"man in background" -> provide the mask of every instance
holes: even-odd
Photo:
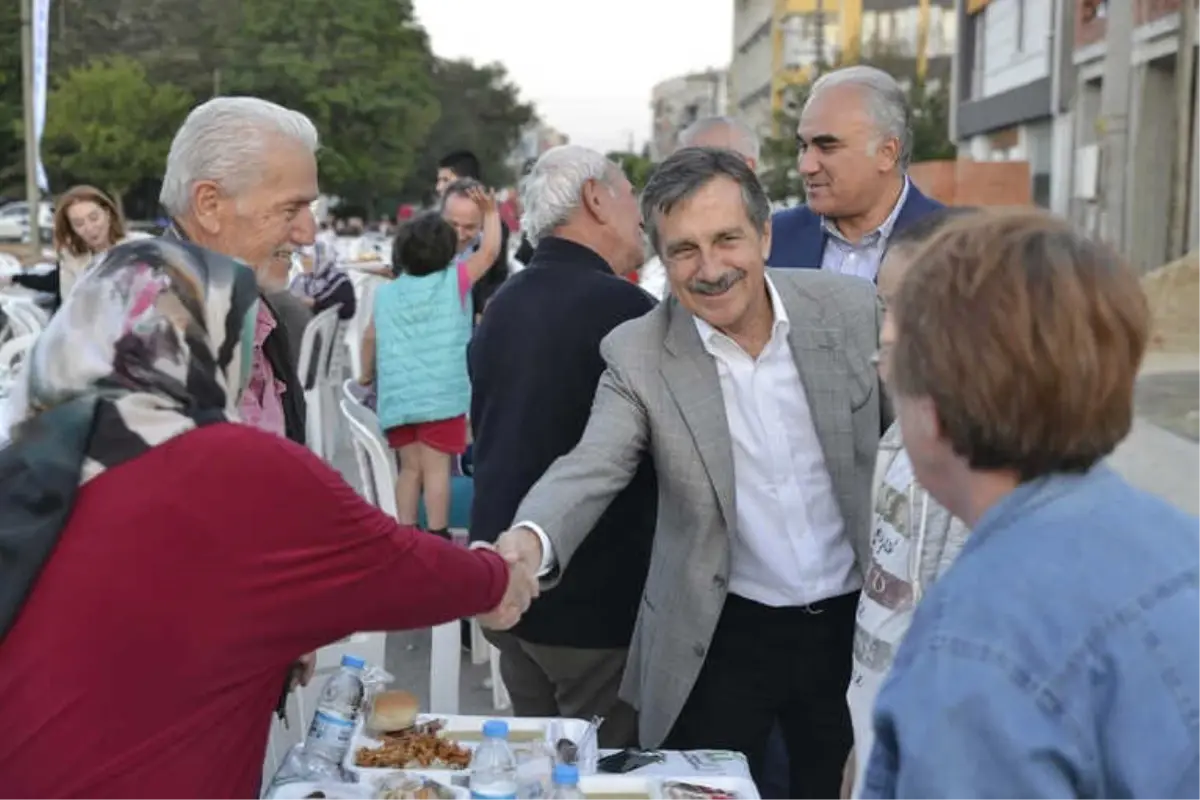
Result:
[[[736,118],[725,116],[714,116],[700,119],[693,123],[678,136],[678,150],[687,147],[715,147],[730,150],[738,154],[752,171],[757,171],[761,145],[758,137],[748,125]]]
[[[910,110],[905,92],[890,74],[870,66],[853,66],[826,73],[814,83],[798,124],[799,157],[797,167],[804,182],[807,204],[775,213],[772,222],[772,245],[768,263],[775,268],[814,268],[875,280],[890,235],[943,205],[923,195],[906,176],[914,145]]]
[[[472,539],[491,542],[510,525],[521,499],[556,459],[570,451],[581,437],[604,366],[599,343],[614,328],[653,309],[654,299],[621,277],[641,264],[643,251],[637,200],[620,168],[592,150],[569,145],[546,152],[522,183],[523,229],[536,246],[529,267],[514,275],[486,313],[469,347],[468,361],[473,383],[471,419],[475,436],[475,493],[470,530]],[[649,562],[656,515],[656,484],[650,463],[645,462],[591,529],[593,533],[555,590],[542,596],[513,631],[485,633],[501,652],[501,671],[517,716],[606,718],[598,736],[604,748],[636,745],[636,718],[633,708],[617,698]]]
[[[446,191],[456,181],[470,179],[482,183],[482,172],[478,157],[469,150],[456,150],[445,155],[439,162],[436,176],[435,191],[442,204],[444,217],[455,227],[461,238],[466,230],[448,214]],[[494,264],[476,284],[471,291],[476,315],[481,315],[487,302],[508,277],[508,249],[509,229],[502,223],[500,251]],[[471,211],[464,206],[462,210],[465,214]],[[475,239],[478,235],[478,227],[475,228]],[[471,209],[476,207],[471,203]]]

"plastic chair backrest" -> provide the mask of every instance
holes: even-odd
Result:
[[[363,336],[372,319],[374,294],[376,290],[386,280],[381,277],[358,272],[359,278],[354,275],[356,271],[352,271],[352,278],[357,292],[356,313],[347,323],[345,338],[351,359],[351,375],[356,379],[361,377],[361,352]]]
[[[377,419],[373,413],[359,402],[348,390],[349,380],[343,387],[343,395],[340,406],[351,433],[352,443],[359,468],[363,490],[369,500],[386,513],[395,518],[397,514],[394,491],[397,474],[395,460],[380,431]]]
[[[309,390],[327,378],[316,367],[326,367],[337,322],[338,306],[334,306],[319,313],[306,325],[301,342],[300,352],[297,364],[297,374],[303,382],[305,390]]]
[[[10,374],[14,371],[30,350],[39,335],[35,333],[26,333],[13,338],[0,345],[0,370],[8,370]]]
[[[35,335],[40,333],[45,328],[48,321],[36,306],[25,300],[14,300],[3,304],[3,310],[12,334],[16,336],[31,334]]]

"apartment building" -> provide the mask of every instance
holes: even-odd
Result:
[[[696,120],[706,117],[726,114],[728,90],[728,76],[725,70],[713,70],[680,76],[662,82],[653,87],[651,94],[652,130],[650,141],[650,156],[653,161],[659,161],[670,155],[675,149],[679,134]]]
[[[817,66],[873,60],[876,55],[887,53],[886,66],[904,81],[918,74],[937,80],[948,76],[957,33],[954,0],[734,0],[734,42],[729,74],[730,113],[738,115],[765,135],[771,133],[773,119],[785,106],[789,87],[812,80]]]
[[[1069,158],[1071,133],[1069,125],[1055,125],[1056,107],[1061,105],[1061,88],[1057,83],[1056,58],[1061,58],[1069,17],[1061,13],[1063,0],[958,0],[958,50],[955,56],[952,122],[952,138],[958,143],[960,156],[979,161],[1028,161],[1030,168],[1034,203],[1065,213],[1069,200],[1069,183],[1055,184],[1052,172],[1056,157]]]
[[[538,120],[534,120],[523,128],[516,144],[506,160],[515,175],[520,175],[525,164],[529,161],[537,158],[542,154],[553,147],[569,143],[568,137],[552,127]]]
[[[1198,240],[1197,136],[1200,131],[1200,119],[1197,115],[1195,30],[1190,37],[1192,53],[1190,74],[1180,74],[1181,0],[1067,0],[1071,4],[1074,39],[1068,74],[1075,100],[1059,117],[1074,134],[1073,156],[1061,162],[1071,189],[1069,213],[1085,229],[1109,237],[1115,224],[1123,226],[1120,237],[1131,260],[1142,269],[1151,269],[1180,254],[1170,250],[1169,231],[1173,179],[1183,177],[1190,182],[1184,245],[1196,249]],[[1104,166],[1101,150],[1101,103],[1108,51],[1106,6],[1121,1],[1134,3],[1129,64],[1128,148],[1126,211],[1124,220],[1108,220],[1101,207]],[[1183,106],[1184,132],[1190,151],[1183,164],[1176,163],[1176,143],[1180,141],[1178,83],[1186,80],[1190,98]]]

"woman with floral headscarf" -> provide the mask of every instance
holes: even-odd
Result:
[[[122,245],[84,276],[32,350],[19,394],[13,442],[0,452],[0,718],[0,797],[253,797],[258,793],[272,710],[296,656],[358,631],[423,627],[494,609],[484,621],[498,627],[510,626],[535,592],[531,575],[513,571],[493,552],[466,550],[402,526],[361,499],[333,470],[297,444],[233,421],[251,350],[257,291],[252,271],[187,243],[153,240]]]

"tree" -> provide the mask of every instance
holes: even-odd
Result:
[[[242,17],[222,83],[223,91],[264,97],[310,115],[323,137],[320,158],[322,188],[369,207],[399,188],[412,173],[421,147],[439,112],[430,75],[433,59],[425,32],[415,23],[411,2],[401,0],[243,0]]]
[[[0,2],[0,196],[23,194],[24,161],[23,150],[24,144],[19,4],[14,2]]]
[[[619,164],[636,192],[640,192],[645,186],[654,168],[654,164],[649,157],[648,151],[644,151],[642,155],[629,152],[611,152],[607,154],[607,158]]]
[[[85,66],[70,70],[50,94],[43,143],[44,160],[52,183],[64,185],[74,182],[88,182],[107,190],[121,204],[124,194],[145,177],[161,175],[173,134],[191,106],[191,96],[172,84],[151,84],[142,65],[126,56],[115,56],[95,60]]]
[[[520,137],[523,128],[535,120],[533,107],[520,101],[518,88],[509,81],[504,67],[498,63],[479,67],[466,60],[437,60],[432,78],[441,113],[424,141],[416,167],[401,191],[402,200],[419,201],[429,197],[436,175],[438,159],[452,150],[468,149],[479,158],[485,182],[494,187],[509,185],[516,179],[506,161]]]

